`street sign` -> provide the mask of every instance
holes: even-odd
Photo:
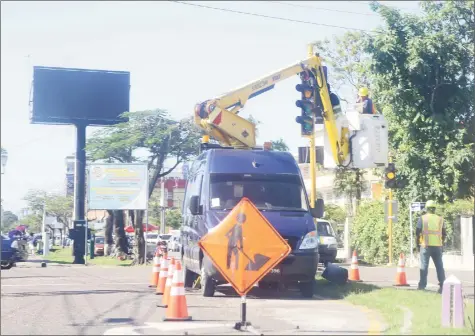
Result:
[[[422,211],[425,207],[425,202],[414,202],[412,203],[411,204],[411,211],[413,212]]]
[[[391,201],[392,203],[392,221],[393,223],[397,222],[398,207],[398,203],[397,200],[393,200]],[[388,216],[388,200],[386,200],[384,204],[385,222],[388,222],[389,217]]]
[[[291,252],[291,248],[275,229],[260,212],[249,199],[243,198],[224,219],[220,224],[211,230],[200,240],[199,245],[223,276],[241,296],[245,295],[251,288]]]

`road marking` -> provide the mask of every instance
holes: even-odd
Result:
[[[2,287],[27,287],[48,286],[80,286],[84,285],[89,286],[97,286],[99,287],[104,285],[108,286],[119,285],[143,285],[145,286],[149,284],[147,283],[97,283],[93,284],[85,283],[48,283],[40,284],[36,283],[26,284],[3,284],[2,282]],[[1,280],[4,282],[5,280],[6,279]]]
[[[368,319],[369,324],[368,329],[368,335],[381,335],[384,331],[378,317],[377,317],[375,312],[372,310],[366,307],[362,306],[355,306],[357,307],[365,313]]]
[[[168,322],[154,323],[147,322],[142,326],[129,326],[112,328],[105,331],[103,335],[142,335],[144,334],[137,331],[140,329],[155,329],[159,331],[187,331],[191,329],[221,328],[222,327],[231,328],[234,326],[227,324],[213,324],[211,323],[189,322],[184,321],[179,323],[166,323]]]

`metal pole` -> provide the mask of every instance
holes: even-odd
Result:
[[[389,189],[388,206],[388,246],[389,252],[388,250],[389,256],[389,265],[392,265],[392,216],[393,216],[392,211],[392,189]],[[392,163],[392,159],[393,158],[389,157],[389,163]]]
[[[310,167],[311,185],[310,204],[313,209],[315,207],[316,199],[316,163],[315,140],[315,129],[309,137],[310,139]],[[307,51],[308,57],[313,57],[313,45],[309,44],[307,47]],[[315,115],[312,115],[312,122],[314,128],[315,126]]]
[[[412,215],[412,201],[409,206],[409,210],[410,228],[410,263],[412,267],[412,264],[414,259],[413,246],[413,240]]]
[[[146,218],[146,229],[144,233],[145,237],[145,265],[147,262],[147,256],[148,240],[147,242],[148,235],[149,217],[148,207],[148,203],[147,201]]]
[[[244,296],[241,296],[241,323],[244,328],[246,325],[247,310],[246,303],[246,295],[242,295]]]
[[[49,247],[49,242],[47,241],[46,226],[46,205],[45,203],[43,207],[42,222],[42,232],[43,250],[43,256],[47,256],[48,252],[47,248]]]
[[[165,233],[165,178],[163,177],[161,177],[161,181],[160,186],[161,184],[160,195],[160,201],[161,213],[160,233],[163,234]]]
[[[85,240],[84,259],[84,265],[87,265],[87,260],[88,248],[87,239],[88,225],[88,221],[86,221],[85,230],[85,234],[84,236]]]
[[[75,177],[75,201],[74,205],[75,217],[75,221],[81,221],[82,224],[74,227],[80,231],[85,229],[84,221],[85,219],[85,193],[86,161],[86,153],[85,149],[86,143],[86,124],[79,123],[75,125],[77,133],[76,144]],[[87,246],[81,246],[82,244],[78,238],[73,241],[75,246],[74,251],[74,264],[85,264],[83,249]]]

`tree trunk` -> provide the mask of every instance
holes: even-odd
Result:
[[[355,215],[357,214],[358,208],[360,204],[362,195],[362,183],[361,178],[362,176],[361,171],[360,169],[356,169],[355,174],[355,194],[356,204],[354,214]]]
[[[115,245],[119,252],[124,253],[128,253],[128,245],[126,236],[125,231],[125,227],[124,212],[121,210],[114,210],[114,219],[113,221],[114,225]]]
[[[105,230],[105,234],[104,241],[105,239],[104,246],[104,255],[106,256],[110,255],[111,251],[111,249],[114,243],[113,236],[113,223],[114,215],[112,210],[107,210],[108,215],[106,219]]]
[[[135,223],[134,221],[135,233],[135,253],[138,258],[137,263],[138,264],[144,264],[146,260],[145,251],[145,246],[146,242],[144,236],[143,225],[144,211],[142,210],[137,210],[134,215]]]

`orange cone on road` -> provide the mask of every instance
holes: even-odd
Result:
[[[358,262],[356,251],[354,251],[353,254],[351,264],[349,277],[348,279],[352,281],[361,281],[359,273]]]
[[[169,262],[167,254],[164,254],[163,258],[162,259],[158,283],[156,289],[156,295],[159,295],[164,293],[166,281],[168,276],[168,266]]]
[[[158,283],[160,270],[161,260],[160,262],[160,257],[156,254],[153,259],[153,262],[152,273],[149,287],[153,287],[156,288]]]
[[[409,286],[409,284],[407,282],[405,268],[405,257],[403,253],[401,253],[400,256],[397,268],[396,281],[397,282],[393,285],[396,286]]]
[[[184,284],[184,273],[181,266],[181,262],[177,261],[171,288],[170,292],[169,303],[166,312],[165,317],[162,319],[165,321],[188,321],[192,320],[192,317],[188,315],[187,303],[186,300]]]
[[[175,259],[171,257],[170,263],[168,269],[168,275],[165,286],[164,292],[162,298],[162,304],[157,304],[157,306],[165,307],[165,309],[168,305],[170,293],[170,291],[175,271]]]

